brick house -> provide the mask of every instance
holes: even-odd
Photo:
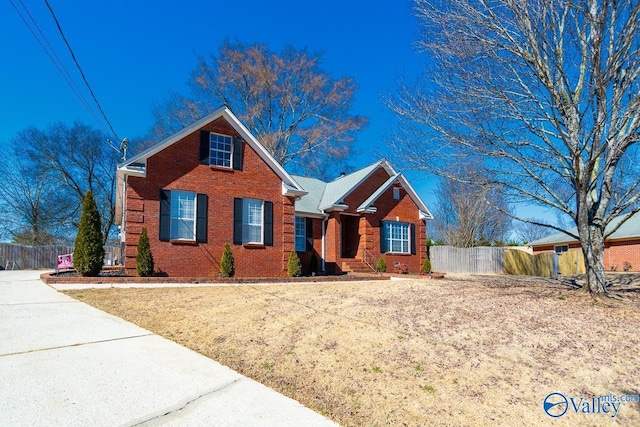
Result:
[[[613,233],[605,240],[604,259],[604,266],[606,270],[615,271],[640,271],[640,213],[633,216],[625,222]],[[534,241],[528,244],[533,250],[534,255],[547,252],[554,252],[559,253],[576,250],[581,251],[580,243],[577,240],[565,233],[560,232],[539,240]],[[616,228],[622,218],[618,217],[613,220],[608,226],[606,231]],[[577,228],[573,228],[568,232],[577,234]]]
[[[175,277],[216,277],[220,269],[220,259],[225,244],[230,243],[234,257],[237,277],[281,277],[287,275],[287,261],[292,250],[296,250],[302,260],[304,273],[310,274],[312,252],[318,261],[318,270],[330,274],[371,269],[363,263],[363,258],[373,262],[383,256],[391,268],[395,262],[406,264],[410,272],[418,272],[422,261],[426,256],[426,220],[432,219],[431,213],[401,173],[396,172],[385,159],[328,183],[316,179],[290,175],[266,150],[228,108],[223,107],[119,165],[117,169],[118,181],[117,216],[120,225],[126,272],[134,275],[137,246],[143,227],[147,227],[157,273]]]

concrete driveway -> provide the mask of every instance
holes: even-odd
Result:
[[[335,426],[338,425],[296,402],[212,360],[132,324],[63,295],[39,281],[37,271],[0,271],[0,426],[35,425],[85,426],[92,425],[283,426]]]

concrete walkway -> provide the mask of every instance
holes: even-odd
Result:
[[[140,425],[232,426],[335,426],[338,425],[296,402],[212,360],[132,324],[63,295],[38,280],[40,271],[0,271],[0,426],[33,425],[86,426],[91,425],[135,426]]]

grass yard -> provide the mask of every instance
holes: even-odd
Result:
[[[206,355],[293,398],[345,426],[404,425],[538,425],[551,422],[555,425],[640,425],[640,403],[623,403],[614,419],[608,415],[575,413],[572,408],[562,417],[554,420],[543,411],[543,399],[556,390],[568,397],[594,397],[611,394],[640,394],[640,286],[626,284],[616,285],[630,301],[595,300],[556,281],[517,277],[484,276],[435,281],[423,280],[287,285],[181,288],[84,290],[66,292],[74,297]]]

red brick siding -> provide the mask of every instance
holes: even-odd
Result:
[[[381,166],[375,171],[351,193],[345,198],[345,204],[350,207],[344,212],[357,214],[357,208],[366,200],[389,179],[389,176],[385,170]]]
[[[640,239],[629,239],[631,240],[617,241],[610,241],[605,243],[604,264],[605,269],[608,270],[614,269],[618,271],[623,271],[623,263],[627,262],[631,264],[631,267],[629,271],[640,271]]]
[[[361,214],[358,226],[358,245],[356,258],[360,258],[363,246],[376,256],[385,258],[390,272],[392,271],[394,261],[406,263],[410,272],[416,273],[420,271],[420,266],[426,255],[426,228],[425,221],[419,218],[418,207],[404,189],[400,189],[400,200],[393,199],[393,185],[379,197],[375,204],[378,211],[374,214]],[[397,217],[399,221],[414,224],[416,229],[416,255],[393,255],[380,253],[380,220],[396,220]],[[328,221],[326,233],[326,251],[327,271],[331,273],[340,273],[342,264],[341,250],[343,245],[341,230],[343,215],[337,212],[332,212]],[[349,213],[355,213],[358,207],[389,178],[388,174],[380,167],[374,173],[349,195],[345,199],[345,203],[350,207],[345,211]]]
[[[230,243],[234,256],[237,277],[286,277],[286,262],[291,246],[288,241],[294,227],[289,217],[293,216],[292,200],[281,195],[281,180],[245,142],[243,153],[243,171],[214,168],[199,163],[199,146],[200,134],[198,130],[148,159],[146,178],[128,177],[127,195],[125,267],[128,273],[135,273],[135,258],[138,239],[143,226],[148,229],[156,270],[169,276],[217,276],[220,269],[219,261],[226,243]],[[172,189],[208,194],[208,242],[183,244],[159,241],[159,197],[161,189]],[[273,225],[274,245],[257,248],[233,245],[233,197],[262,199],[273,202]],[[234,136],[239,134],[221,117],[202,128],[209,131]]]
[[[393,187],[391,187],[374,203],[378,211],[374,214],[368,214],[365,216],[367,223],[367,227],[372,230],[367,239],[367,249],[386,260],[388,271],[393,272],[394,261],[407,264],[409,272],[416,273],[420,271],[421,263],[426,257],[426,228],[425,221],[420,219],[417,205],[413,201],[404,189],[400,189],[400,199],[396,201],[393,197]],[[381,221],[397,221],[409,223],[415,225],[416,235],[416,255],[393,254],[382,254],[380,251],[380,231]]]

